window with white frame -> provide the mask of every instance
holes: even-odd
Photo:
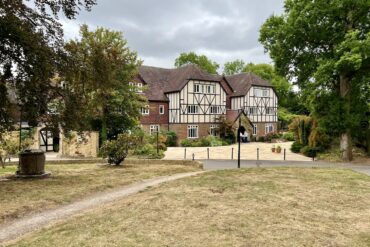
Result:
[[[249,107],[249,115],[257,115],[258,113],[258,107]]]
[[[255,88],[254,89],[254,96],[259,97],[269,97],[269,89]]]
[[[194,93],[200,93],[201,91],[200,92],[201,88],[201,85],[199,84],[194,84],[194,91],[193,89]]]
[[[253,124],[253,135],[257,135],[258,127],[257,129],[257,124]]]
[[[210,135],[214,136],[218,136],[219,132],[219,126],[217,125],[210,125]]]
[[[267,134],[275,131],[274,130],[273,124],[265,124],[265,134]]]
[[[187,113],[190,114],[197,114],[199,111],[199,106],[197,105],[188,105],[187,108]]]
[[[133,82],[129,82],[129,91],[133,91],[134,83]]]
[[[206,93],[211,94],[215,93],[215,85],[207,85],[206,88]]]
[[[160,131],[160,126],[158,125],[150,125],[150,135],[156,134],[156,133]]]
[[[193,138],[198,138],[198,125],[188,125],[188,138],[192,139]]]
[[[275,113],[275,109],[272,107],[266,107],[266,114],[269,115],[274,115]]]
[[[160,105],[159,108],[159,114],[164,114],[164,105]]]
[[[149,105],[144,106],[146,107],[141,108],[141,111],[142,115],[149,115],[150,111],[149,110]]]
[[[210,109],[210,114],[219,114],[220,112],[220,106],[211,106]]]
[[[137,91],[138,93],[142,93],[143,91],[143,84],[141,83],[137,83]]]

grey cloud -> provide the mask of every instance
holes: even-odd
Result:
[[[174,59],[180,52],[195,51],[204,53],[221,64],[230,60],[241,58],[249,62],[270,62],[268,55],[264,54],[262,46],[258,43],[259,29],[267,17],[274,13],[278,14],[282,12],[283,0],[187,0],[98,0],[98,5],[94,7],[91,12],[82,12],[75,21],[63,20],[64,26],[69,29],[65,32],[67,39],[77,37],[78,25],[85,23],[93,27],[101,26],[122,31],[131,48],[137,51],[144,60],[145,64],[166,66],[170,67],[174,64]]]

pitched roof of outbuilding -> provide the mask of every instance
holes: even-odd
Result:
[[[161,68],[149,66],[141,66],[139,69],[139,78],[148,85],[148,89],[145,91],[145,95],[149,100],[158,101],[169,101],[165,94],[167,93],[180,91],[186,84],[190,80],[220,82],[224,80],[230,85],[234,92],[231,96],[239,96],[246,95],[252,85],[271,87],[271,84],[252,73],[245,73],[229,76],[223,76],[210,74],[198,67],[197,65],[190,64],[178,68],[170,69]]]

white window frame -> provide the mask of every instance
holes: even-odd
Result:
[[[274,128],[273,124],[269,123],[266,123],[265,126],[265,134],[271,133],[274,132]]]
[[[155,133],[160,132],[160,125],[150,125],[150,135],[157,134]]]
[[[164,114],[164,105],[160,105],[159,108],[159,114],[162,115]]]
[[[135,90],[139,93],[142,93],[143,91],[143,84],[141,83],[137,83],[137,90]]]
[[[199,135],[198,134],[198,125],[188,125],[187,128],[187,135],[188,139],[197,139]]]
[[[135,83],[131,82],[127,83],[129,84],[129,91],[134,91]]]
[[[265,88],[254,88],[254,96],[257,97],[269,97],[270,93],[270,90]]]
[[[258,132],[258,128],[257,124],[253,124],[253,136],[256,136]]]
[[[194,85],[193,89],[194,93],[201,93],[201,85],[199,84],[194,84]]]
[[[249,107],[249,112],[248,110],[249,115],[258,115],[258,107]]]
[[[266,107],[266,115],[275,115],[275,109],[272,107]]]
[[[220,114],[221,111],[220,106],[210,106],[210,114]]]
[[[189,105],[185,108],[187,109],[187,113],[190,114],[198,114],[199,112],[199,106],[197,105]]]
[[[214,136],[218,136],[217,130],[218,132],[219,126],[217,125],[210,125],[210,135]]]
[[[210,94],[214,94],[215,92],[215,85],[206,85],[206,93]]]
[[[141,111],[142,115],[149,115],[150,114],[150,110],[149,105],[145,105],[147,106],[141,108]]]

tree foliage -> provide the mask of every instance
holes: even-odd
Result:
[[[246,65],[244,61],[240,59],[238,59],[230,62],[226,62],[224,66],[224,69],[223,74],[226,75],[232,75],[236,74],[241,73],[243,72]]]
[[[12,124],[9,117],[11,104],[16,101],[23,105],[22,110],[26,119],[31,123],[35,123],[38,117],[46,113],[47,103],[51,96],[52,87],[51,78],[53,78],[57,70],[58,64],[58,58],[61,52],[63,43],[63,31],[58,20],[59,13],[63,13],[66,18],[71,19],[75,17],[80,9],[82,7],[88,10],[95,4],[95,0],[68,0],[62,1],[42,0],[26,1],[31,3],[27,4],[21,0],[0,0],[0,7],[0,90],[0,125],[4,130]],[[9,102],[10,97],[14,102]]]
[[[219,64],[211,60],[204,55],[197,55],[197,54],[193,52],[189,52],[187,53],[181,53],[179,57],[175,59],[175,66],[178,67],[185,66],[183,65],[193,64],[197,65],[204,70],[212,74],[217,74],[217,71],[219,67]]]
[[[141,94],[137,94],[129,84],[137,73],[138,66],[142,63],[137,58],[137,54],[129,49],[126,41],[123,37],[121,32],[113,31],[103,28],[99,28],[94,31],[90,31],[86,25],[82,25],[80,30],[81,36],[81,40],[72,40],[67,43],[65,47],[68,57],[68,65],[64,67],[61,79],[68,83],[64,94],[65,106],[61,118],[66,120],[63,127],[67,129],[71,127],[89,129],[94,125],[86,126],[84,123],[92,124],[93,119],[99,130],[101,128],[102,142],[108,137],[115,138],[117,134],[129,129],[136,124],[139,117],[139,111],[144,99]],[[76,116],[80,121],[80,126],[74,126]]]
[[[278,72],[297,82],[306,98],[309,100],[312,113],[318,120],[318,126],[324,127],[328,131],[339,135],[341,139],[342,158],[346,160],[351,159],[351,134],[355,134],[361,119],[365,118],[366,95],[368,94],[370,59],[370,20],[369,16],[370,2],[366,0],[335,0],[331,1],[321,0],[317,1],[301,0],[285,0],[285,11],[282,15],[270,17],[261,28],[260,35],[260,40],[274,61]]]

